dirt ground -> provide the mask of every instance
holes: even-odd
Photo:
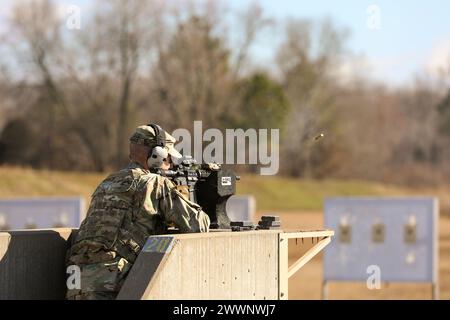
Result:
[[[401,283],[396,283],[382,284],[381,289],[369,290],[364,282],[360,283],[346,282],[335,282],[329,284],[329,299],[431,299],[431,284]],[[289,299],[321,299],[321,288],[323,268],[323,256],[321,253],[309,262],[299,271],[289,279]],[[450,299],[450,218],[441,216],[439,223],[439,261],[440,299]],[[319,212],[301,212],[297,213],[277,213],[281,218],[283,229],[298,229],[302,230],[313,229],[323,229],[323,215]],[[307,250],[313,245],[308,241],[303,244],[299,240],[296,245],[295,240],[290,240],[289,247],[289,259],[291,264]],[[256,218],[258,218],[265,213],[259,213]]]

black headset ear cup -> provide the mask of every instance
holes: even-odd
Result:
[[[148,126],[152,127],[154,131],[155,135],[156,142],[156,146],[166,147],[165,146],[165,141],[166,143],[165,137],[165,133],[159,125],[155,124],[148,124]]]

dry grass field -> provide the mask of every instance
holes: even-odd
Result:
[[[352,180],[336,180],[332,179],[314,180],[289,178],[278,176],[269,176],[249,175],[243,174],[237,185],[237,193],[241,195],[251,195],[255,197],[258,210],[279,212],[321,211],[325,198],[335,196],[403,196],[407,195],[430,196],[439,197],[441,213],[450,214],[450,185],[444,186],[414,188],[402,186],[391,185],[368,181]],[[27,168],[0,166],[0,198],[32,197],[47,196],[82,196],[88,201],[91,194],[99,183],[106,177],[107,173],[66,172],[43,170],[36,170]]]
[[[433,188],[409,188],[385,185],[373,182],[325,180],[321,181],[290,179],[279,177],[248,176],[244,175],[238,185],[238,194],[251,194],[256,198],[259,215],[276,213],[281,216],[283,228],[290,229],[323,229],[323,216],[321,211],[324,198],[331,196],[370,195],[388,196],[405,195],[433,195],[439,198],[441,211],[439,243],[440,279],[440,299],[450,299],[450,214],[450,186],[444,186]],[[32,197],[49,196],[69,196],[79,195],[84,197],[87,201],[97,185],[106,175],[102,173],[59,172],[13,167],[0,167],[0,198]],[[431,295],[431,286],[419,284],[383,284],[381,290],[367,290],[365,283],[331,283],[329,287],[329,299],[429,299]],[[296,274],[290,279],[289,299],[321,299],[322,265],[322,255],[320,254],[307,264]],[[312,245],[310,244],[296,244],[293,240],[290,244],[290,257],[291,263]]]

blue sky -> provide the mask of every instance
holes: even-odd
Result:
[[[357,55],[364,57],[365,64],[363,66],[372,77],[379,80],[388,81],[394,84],[403,84],[411,80],[414,74],[432,70],[447,63],[450,58],[450,1],[438,0],[421,1],[417,0],[397,0],[393,1],[383,0],[378,1],[350,0],[331,1],[319,0],[310,1],[302,0],[256,0],[263,7],[265,14],[281,22],[289,18],[321,19],[327,17],[331,18],[338,26],[348,28],[350,32],[348,43],[349,50]],[[269,32],[265,32],[258,38],[258,42],[253,49],[255,64],[266,65],[271,62],[274,55],[277,42],[281,41],[280,30],[273,30]],[[376,5],[380,14],[380,30],[372,30],[366,25],[369,18],[367,10],[370,5]],[[229,6],[232,11],[244,10],[254,0],[229,0],[223,2]],[[62,0],[61,3],[78,5],[86,9],[94,1],[82,0]],[[4,15],[13,0],[0,0],[2,4],[0,8],[0,14]]]
[[[319,19],[329,16],[338,26],[348,28],[350,32],[348,46],[351,51],[358,55],[364,56],[373,76],[379,80],[386,80],[398,84],[408,82],[415,74],[433,69],[450,60],[450,1],[438,0],[419,1],[415,0],[375,1],[353,0],[328,1],[322,0],[307,1],[303,0],[262,0],[258,1],[263,7],[266,13],[282,21],[288,18],[296,18]],[[379,8],[380,18],[380,30],[370,29],[367,25],[370,13],[366,12],[370,5],[375,5]],[[229,4],[236,8],[242,7],[252,2],[245,0],[230,0]]]

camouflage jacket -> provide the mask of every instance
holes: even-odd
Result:
[[[139,164],[133,163],[126,168],[107,177],[97,188],[93,194],[90,206],[85,219],[82,223],[76,238],[69,253],[69,259],[76,263],[88,263],[97,261],[82,261],[84,256],[92,256],[93,252],[100,251],[98,256],[101,260],[101,252],[108,252],[116,254],[133,263],[144,244],[148,236],[165,233],[167,224],[174,224],[182,232],[207,232],[209,228],[210,218],[202,211],[200,206],[186,199],[175,187],[169,179],[144,169]]]

